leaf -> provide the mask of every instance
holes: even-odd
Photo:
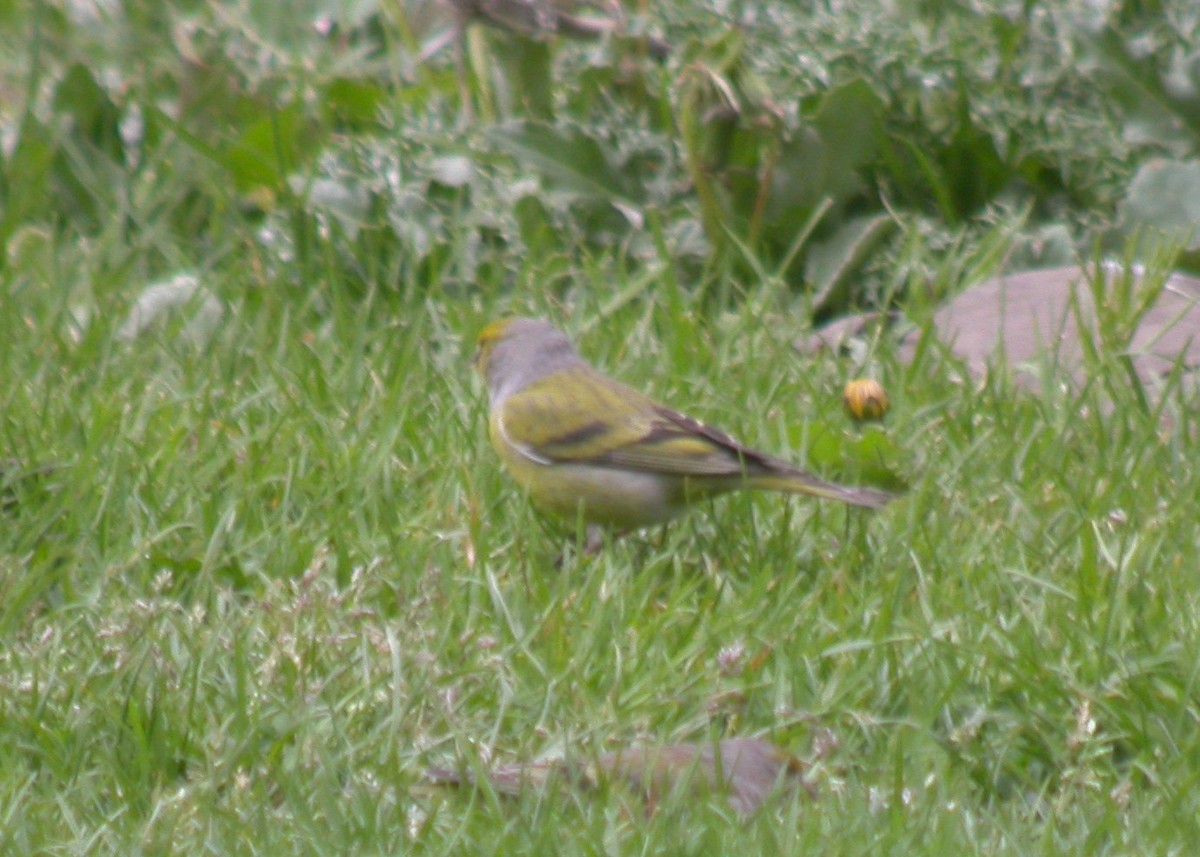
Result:
[[[1013,172],[1002,159],[991,135],[976,124],[970,112],[968,100],[964,94],[961,104],[958,125],[950,141],[936,156],[945,187],[949,190],[953,201],[955,219],[969,216],[982,208],[1000,192],[1012,177]]]
[[[56,209],[52,192],[55,165],[58,151],[49,129],[30,113],[25,115],[15,144],[3,166],[2,182],[0,186],[0,238],[6,245],[8,236],[24,222],[46,218]]]
[[[866,426],[855,434],[835,431],[825,423],[811,422],[806,425],[807,459],[823,476],[851,484],[869,484],[890,490],[902,490],[908,485],[902,474],[906,467],[906,454],[880,425]]]
[[[839,173],[846,174],[861,169],[875,157],[882,128],[881,119],[884,113],[884,104],[865,80],[857,79],[830,90],[822,98],[812,122],[827,147],[826,165]]]
[[[331,80],[323,87],[323,109],[327,123],[337,125],[344,130],[356,132],[376,131],[381,129],[380,113],[386,94],[383,88],[375,84],[340,76]]]
[[[67,72],[56,88],[54,96],[54,110],[70,115],[73,134],[116,162],[123,161],[124,148],[119,132],[120,110],[109,97],[107,93],[97,82],[91,71],[77,62]]]
[[[507,80],[514,104],[520,114],[546,118],[552,116],[554,100],[553,85],[554,78],[552,56],[549,44],[514,38],[520,49],[513,51],[497,50],[499,63],[505,68]]]
[[[1155,161],[1140,168],[1131,182],[1125,198],[1119,209],[1122,230],[1126,235],[1147,226],[1161,231],[1172,239],[1186,242],[1186,248],[1193,253],[1200,249],[1200,160],[1183,161]]]
[[[863,170],[876,156],[882,131],[883,104],[865,81],[855,80],[829,91],[824,95],[810,120],[783,146],[772,184],[771,207],[777,216],[789,208],[809,213],[827,197],[835,204],[835,211],[861,192],[864,186]]]
[[[934,138],[924,131],[897,132],[880,144],[880,158],[883,171],[896,196],[907,205],[924,208],[933,207],[942,218],[956,226],[993,200],[1023,174],[1036,180],[1037,163],[1027,159],[1014,166],[1002,158],[993,135],[976,121],[969,92],[961,81],[952,104],[948,105],[948,127]]]
[[[1084,53],[1092,75],[1103,88],[1110,100],[1121,107],[1125,114],[1123,124],[1125,139],[1135,145],[1166,146],[1180,157],[1200,151],[1200,97],[1194,77],[1186,72],[1174,75],[1170,86],[1159,70],[1161,57],[1153,55],[1142,58],[1135,56],[1124,37],[1111,27],[1105,27],[1091,40],[1084,43]]]
[[[640,206],[643,201],[639,188],[611,163],[601,144],[576,126],[554,126],[534,121],[522,121],[490,129],[487,133],[489,139],[521,162],[535,170],[549,185],[581,195],[627,205]]]
[[[285,107],[268,107],[265,111],[259,110],[260,118],[246,126],[243,131],[232,143],[221,150],[220,161],[232,174],[238,190],[244,193],[261,186],[276,188],[281,187],[289,174],[301,167],[322,143],[324,134],[316,133],[300,107],[294,105]]]
[[[813,241],[809,247],[805,265],[805,279],[811,286],[815,296],[813,302],[814,312],[821,314],[846,308],[854,297],[851,277],[879,242],[894,227],[895,222],[889,213],[881,213],[851,219],[839,225],[832,235],[820,241]]]

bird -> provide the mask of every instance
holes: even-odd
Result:
[[[554,782],[591,791],[613,783],[633,790],[651,814],[665,797],[678,793],[697,794],[714,793],[722,795],[737,815],[746,819],[775,793],[803,788],[810,797],[816,797],[816,789],[808,773],[808,765],[766,740],[751,738],[731,738],[717,741],[633,747],[600,755],[589,761],[563,759],[545,762],[502,766],[487,772],[486,779],[497,793],[514,797],[530,789],[541,789]],[[424,771],[425,782],[441,786],[477,785],[476,775],[467,769],[433,768]]]
[[[505,469],[540,511],[571,524],[581,519],[586,525],[588,551],[596,551],[606,530],[619,534],[667,521],[695,502],[738,489],[752,488],[804,494],[873,509],[885,506],[895,495],[874,488],[844,486],[821,479],[784,460],[746,446],[724,432],[659,403],[596,369],[582,358],[568,337],[546,319],[509,317],[488,324],[478,335],[474,366],[486,382],[489,410],[489,438]]]

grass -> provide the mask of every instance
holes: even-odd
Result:
[[[285,194],[259,212],[232,190],[196,191],[205,159],[166,145],[145,162],[82,183],[102,217],[84,229],[63,200],[4,226],[6,256],[0,283],[0,697],[0,854],[896,853],[927,854],[1188,854],[1200,832],[1200,599],[1195,584],[1198,392],[1183,385],[1166,392],[1166,420],[1145,414],[1119,354],[1097,353],[1082,391],[1052,378],[1035,394],[998,375],[969,382],[933,343],[903,366],[884,342],[865,358],[800,355],[791,342],[806,327],[806,296],[781,281],[721,280],[720,270],[671,266],[632,239],[605,249],[554,239],[555,212],[518,211],[539,225],[513,241],[507,222],[481,233],[487,203],[443,188],[432,252],[415,260],[382,229],[316,214]],[[484,403],[469,367],[473,335],[487,320],[509,311],[550,316],[572,332],[584,354],[617,376],[752,443],[845,479],[844,462],[821,458],[821,436],[852,449],[858,432],[841,414],[841,384],[867,370],[886,384],[893,405],[880,442],[909,484],[904,497],[879,514],[765,494],[724,498],[661,530],[632,535],[590,558],[537,518],[502,475],[484,436]],[[596,754],[633,743],[703,740],[722,735],[764,735],[805,758],[820,744],[817,800],[780,800],[743,825],[718,801],[670,801],[652,818],[629,812],[620,792],[534,791],[511,803],[484,789],[440,793],[421,782],[425,767]],[[902,243],[873,258],[911,299],[927,277],[955,289],[1012,227],[976,222],[962,234],[901,214]],[[125,319],[146,286],[186,268],[203,290],[134,337],[121,335]],[[61,23],[75,48],[112,63],[118,38],[101,20],[94,30]],[[208,335],[189,327],[207,293],[224,311]],[[692,301],[693,276],[721,285],[721,300]],[[161,71],[168,61],[147,38],[146,63]],[[399,92],[416,102],[441,77]]]
[[[499,308],[459,307],[400,320],[396,307],[373,301],[336,304],[318,318],[283,301],[236,301],[207,348],[181,343],[173,328],[120,344],[100,318],[77,341],[64,335],[61,295],[5,318],[5,440],[22,461],[54,469],[9,483],[3,548],[3,851],[309,853],[359,851],[673,850],[893,851],[1168,853],[1195,831],[1197,600],[1194,590],[1195,401],[1183,401],[1173,429],[1067,392],[1035,398],[1001,383],[962,385],[934,358],[906,368],[877,355],[896,404],[886,429],[914,456],[908,496],[874,516],[767,495],[726,499],[671,526],[553,566],[563,539],[544,529],[500,475],[484,439],[480,401],[467,369],[465,336]],[[432,795],[418,780],[423,767],[484,753],[515,760],[646,740],[702,740],[713,734],[765,734],[803,754],[817,731],[833,735],[838,749],[821,764],[821,799],[782,807],[743,829],[718,809],[669,812],[645,822],[612,814],[604,800],[542,793],[507,806],[486,795]],[[650,308],[593,324],[582,345],[613,371],[763,444],[809,419],[836,419],[839,360],[803,360],[746,317],[732,316],[701,339]],[[549,312],[531,292],[508,300]]]

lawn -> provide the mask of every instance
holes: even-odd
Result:
[[[36,3],[0,14],[0,854],[1064,854],[1188,854],[1200,835],[1200,401],[1195,385],[1175,384],[1146,401],[1115,347],[1091,355],[1082,387],[1052,372],[1033,390],[1001,371],[976,379],[931,338],[905,363],[885,330],[841,354],[797,349],[814,324],[858,307],[902,309],[916,326],[940,300],[997,271],[1118,257],[1196,272],[1197,28],[1192,6],[901,2],[803,8],[798,3],[630,5],[623,38],[531,41],[478,24],[467,30],[460,77],[453,46],[419,57],[448,26],[427,4],[235,3]],[[584,556],[578,534],[546,524],[505,478],[486,438],[486,396],[470,368],[476,332],[508,312],[548,317],[568,331],[589,361],[656,398],[834,480],[879,484],[903,495],[878,513],[763,492],[732,495]],[[816,795],[781,795],[743,821],[717,796],[672,795],[647,815],[618,783],[590,791],[550,785],[508,800],[487,785],[452,791],[425,782],[429,767],[488,767],[731,736],[762,736],[811,763]],[[842,385],[865,374],[885,384],[892,408],[879,425],[854,424],[842,410]],[[672,55],[651,57],[640,32],[662,35]]]

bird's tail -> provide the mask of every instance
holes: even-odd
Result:
[[[883,507],[896,498],[895,494],[872,488],[846,486],[823,480],[800,469],[788,467],[780,467],[769,472],[753,475],[748,478],[749,487],[810,495],[820,498],[840,501],[855,506],[875,509]]]

